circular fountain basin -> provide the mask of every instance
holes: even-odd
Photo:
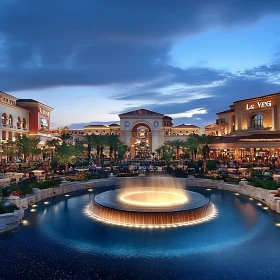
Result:
[[[181,193],[170,194],[170,189],[165,193],[163,189],[159,191],[162,195],[164,203],[161,201],[147,201],[139,203],[139,197],[145,195],[149,196],[151,192],[159,192],[145,188],[141,189],[137,188],[136,193],[131,187],[131,191],[126,190],[127,195],[123,196],[121,189],[115,190],[107,191],[95,196],[89,206],[89,211],[95,219],[108,223],[113,224],[132,227],[151,228],[174,227],[184,225],[188,225],[206,221],[215,216],[215,208],[208,198],[196,192],[181,190]],[[169,197],[173,197],[176,205],[168,205],[165,194]]]

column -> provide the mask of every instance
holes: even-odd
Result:
[[[152,152],[156,152],[154,151],[161,146],[162,144],[163,146],[164,140],[164,132],[162,131],[152,131]]]

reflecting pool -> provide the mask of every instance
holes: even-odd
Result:
[[[195,191],[209,198],[218,212],[216,218],[203,223],[184,227],[157,229],[144,229],[115,226],[96,221],[85,214],[85,209],[96,194],[114,189],[113,186],[80,191],[39,202],[36,207],[26,210],[24,222],[18,231],[0,236],[0,248],[1,256],[0,279],[26,279],[30,277],[36,279],[166,279],[280,279],[280,226],[280,215],[266,208],[264,204],[245,196],[218,190],[210,190],[194,187],[188,187],[188,191]]]

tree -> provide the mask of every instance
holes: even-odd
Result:
[[[63,142],[64,143],[68,142],[66,141],[69,140],[73,139],[72,135],[70,133],[66,132],[62,132],[60,136],[59,137]]]
[[[120,142],[117,149],[118,159],[122,160],[124,156],[126,153],[126,152],[130,151],[130,148],[126,145],[124,143]]]
[[[200,135],[194,134],[193,138],[194,137],[195,137],[199,143],[199,145],[201,148],[202,155],[203,159],[203,169],[205,173],[207,170],[207,160],[209,157],[210,150],[209,145],[210,144],[212,143],[215,138],[214,136],[204,134]]]
[[[84,140],[82,142],[87,145],[87,151],[88,159],[90,159],[91,158],[91,154],[92,148],[94,144],[94,138],[93,136],[95,135],[91,134],[86,134],[88,135],[84,135]]]
[[[62,145],[57,148],[57,153],[55,159],[56,160],[60,163],[65,165],[73,162],[83,153],[84,149],[85,149],[83,145],[79,143],[76,143],[76,145],[70,145],[64,142]]]
[[[18,154],[22,154],[23,155],[25,160],[26,160],[28,156],[32,155],[38,155],[41,153],[41,149],[38,148],[38,146],[40,142],[40,137],[30,137],[24,136],[26,135],[20,136],[18,135],[16,138],[15,144],[17,148]]]
[[[121,143],[119,139],[118,135],[110,135],[106,136],[106,145],[110,146],[109,147],[110,158],[112,162],[113,157],[113,153],[114,155],[115,160],[116,158],[116,154],[118,147]]]
[[[6,141],[8,142],[2,144],[2,146],[3,154],[8,157],[13,157],[17,155],[18,153],[16,145],[14,141],[10,140]]]
[[[180,148],[181,148],[185,145],[185,141],[178,139],[173,139],[175,140],[167,141],[166,140],[166,144],[167,144],[173,148],[175,148],[176,152],[176,159],[179,159],[179,152]]]
[[[172,149],[169,145],[165,144],[156,149],[156,152],[160,155],[162,159],[168,162],[172,159],[173,154],[173,150]]]
[[[54,138],[55,139],[49,140],[46,141],[46,146],[51,149],[51,157],[53,157],[54,156],[56,152],[58,147],[60,146],[60,142],[59,140]]]
[[[96,155],[97,165],[100,165],[100,154],[103,154],[104,145],[106,145],[106,137],[102,135],[92,135],[93,142],[92,143],[93,146],[96,150]]]
[[[186,145],[188,149],[191,153],[191,156],[193,160],[196,160],[196,157],[200,143],[199,139],[195,136],[197,134],[191,134],[190,136],[189,134],[187,141],[186,140]]]

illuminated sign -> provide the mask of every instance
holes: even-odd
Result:
[[[272,105],[271,100],[267,100],[269,101],[264,101],[256,102],[256,104],[248,104],[247,102],[246,106],[246,110],[260,109],[268,107],[271,107]]]

